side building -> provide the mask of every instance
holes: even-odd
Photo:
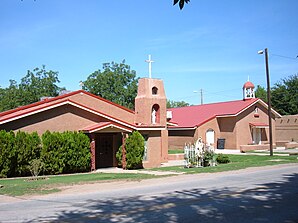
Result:
[[[124,107],[102,98],[82,90],[76,91],[53,98],[45,98],[39,102],[0,113],[0,130],[13,131],[17,131],[36,132],[40,135],[48,130],[52,132],[75,131],[81,131],[88,135],[90,139],[90,148],[92,156],[91,168],[92,170],[105,167],[114,167],[118,165],[116,158],[116,153],[121,145],[124,138],[131,132],[137,130],[145,137],[146,152],[143,164],[144,167],[157,167],[163,162],[167,160],[168,139],[166,121],[166,97],[162,80],[147,78],[139,79],[138,93],[135,104],[135,112]]]
[[[267,104],[260,99],[255,98],[254,89],[254,85],[249,81],[243,85],[243,100],[223,102],[168,109],[172,114],[172,118],[168,121],[172,124],[168,126],[169,133],[169,149],[182,149],[185,144],[195,144],[199,137],[208,145],[221,149],[225,148],[246,151],[246,150],[265,149],[269,148],[269,139],[268,108]],[[275,145],[275,119],[281,117],[276,111],[272,110],[273,136],[274,147]]]

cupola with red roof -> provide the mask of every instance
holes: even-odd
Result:
[[[243,100],[254,98],[255,98],[255,94],[254,89],[255,87],[253,83],[249,81],[249,77],[248,80],[243,86]]]

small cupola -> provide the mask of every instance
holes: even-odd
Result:
[[[255,87],[253,83],[249,81],[249,78],[248,80],[243,86],[243,100],[254,98],[255,98],[255,94],[254,89]]]

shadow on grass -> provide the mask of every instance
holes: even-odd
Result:
[[[72,204],[71,211],[63,211],[54,216],[50,217],[50,222],[219,222],[224,223],[239,222],[243,223],[250,222],[291,223],[298,222],[298,195],[297,191],[298,183],[298,174],[292,174],[290,175],[285,175],[282,180],[275,183],[261,184],[256,184],[255,188],[239,191],[234,188],[212,189],[200,188],[189,190],[185,190],[153,196],[129,196],[116,199],[92,199],[80,204]],[[39,218],[32,221],[48,221],[49,217],[44,219]]]

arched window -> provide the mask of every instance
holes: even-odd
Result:
[[[157,95],[158,93],[158,88],[157,87],[153,87],[152,90],[152,95]]]
[[[151,123],[153,124],[160,123],[160,106],[158,104],[154,104],[152,107],[151,112]]]

